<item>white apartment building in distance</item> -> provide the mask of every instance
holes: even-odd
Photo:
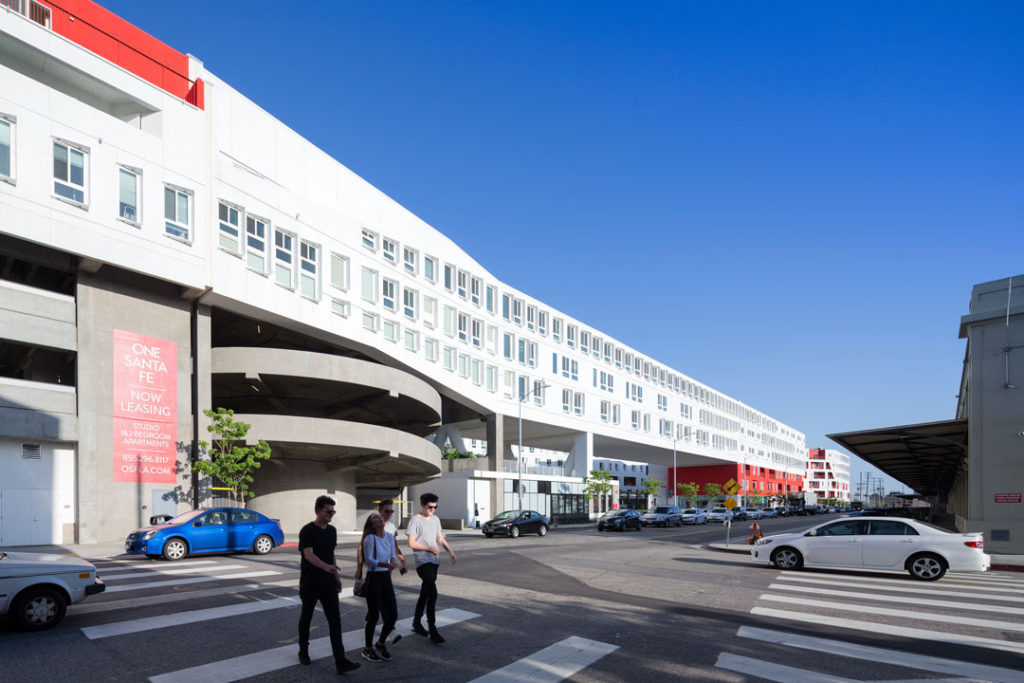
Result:
[[[501,282],[455,243],[247,99],[195,58],[181,54],[89,0],[25,0],[0,7],[0,545],[118,540],[154,514],[184,510],[211,500],[210,482],[191,473],[208,423],[202,409],[226,407],[252,426],[249,438],[269,441],[273,456],[257,473],[250,507],[280,520],[289,533],[309,519],[314,496],[330,492],[338,502],[337,526],[351,529],[371,501],[418,485],[441,486],[450,473],[431,434],[483,439],[488,445],[483,477],[442,499],[442,517],[465,518],[473,506],[497,512],[519,483],[511,449],[522,423],[523,446],[566,452],[559,475],[523,477],[523,487],[541,502],[576,509],[581,478],[603,459],[671,466],[675,452],[679,467],[742,462],[765,465],[806,453],[803,433],[537,300],[511,282]]]
[[[808,454],[806,473],[804,478],[805,490],[814,494],[820,502],[830,499],[835,499],[844,505],[848,505],[851,499],[850,480],[850,457],[844,453],[833,449],[819,449],[809,449]]]

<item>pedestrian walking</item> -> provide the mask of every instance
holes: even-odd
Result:
[[[441,546],[447,551],[453,564],[457,561],[456,555],[451,549],[442,532],[440,521],[436,515],[439,497],[432,493],[425,493],[420,496],[421,511],[411,519],[407,528],[408,545],[415,555],[416,569],[422,583],[414,614],[412,626],[414,632],[423,636],[428,636],[432,642],[441,643],[446,642],[436,627],[435,615],[437,596],[436,580],[440,562],[439,555]],[[421,621],[425,613],[428,627],[424,628]]]
[[[391,577],[391,571],[400,565],[395,552],[395,541],[393,535],[385,532],[385,521],[379,513],[373,513],[366,520],[360,544],[362,559],[367,568],[366,589],[367,612],[365,620],[363,658],[374,663],[391,660],[391,656],[386,646],[388,636],[393,632],[397,616],[397,604]],[[373,639],[377,621],[382,618],[383,622],[378,641],[374,644]],[[397,634],[391,642],[396,642],[401,638]]]
[[[330,640],[337,673],[342,674],[359,668],[361,664],[346,659],[342,639],[338,594],[341,589],[341,580],[335,557],[337,531],[330,523],[335,513],[335,501],[326,495],[317,497],[315,504],[315,519],[300,530],[299,539],[299,551],[301,555],[299,592],[302,605],[299,622],[299,647],[298,660],[305,665],[310,664],[309,649],[309,636],[312,617],[316,604],[320,603],[328,623]]]
[[[397,526],[391,521],[395,511],[393,498],[386,498],[379,501],[377,505],[377,510],[383,518],[385,522],[385,533],[390,534],[394,540],[394,550],[400,564],[399,569],[400,573],[404,575],[407,571],[407,565],[406,560],[397,542]],[[355,579],[361,579],[363,566],[364,565],[362,543],[357,548],[357,565],[355,575]]]

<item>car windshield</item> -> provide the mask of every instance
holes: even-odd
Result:
[[[669,513],[670,509],[667,507],[656,507],[653,511],[653,513],[658,514],[665,514]]]
[[[728,511],[724,508],[715,508],[711,511],[714,513],[724,513]]]
[[[615,510],[617,511],[612,511],[605,514],[604,516],[607,518],[617,517],[625,515],[629,510]]]
[[[174,525],[183,524],[193,519],[207,510],[200,509],[198,510],[194,510],[183,513],[165,523],[167,524]]]
[[[697,514],[698,510],[690,508],[692,509],[685,509],[682,514]]]
[[[521,511],[514,511],[506,511],[499,514],[493,519],[498,520],[503,520],[512,519],[518,517],[521,513]]]

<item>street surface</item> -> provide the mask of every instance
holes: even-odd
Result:
[[[403,640],[392,648],[393,661],[374,665],[359,658],[365,602],[351,596],[355,541],[338,547],[347,587],[341,604],[347,654],[364,665],[348,677],[409,681],[510,681],[542,670],[547,676],[530,680],[621,681],[709,680],[722,681],[879,681],[956,680],[1024,681],[1024,574],[995,572],[984,575],[950,575],[934,584],[914,581],[906,574],[807,570],[791,573],[753,565],[745,555],[708,551],[699,544],[726,540],[721,525],[599,533],[592,529],[557,530],[544,537],[509,539],[453,535],[450,540],[460,560],[454,566],[444,557],[439,578],[439,628],[448,641],[438,646],[408,631],[418,589],[415,572],[395,578]],[[0,681],[113,681],[301,681],[335,679],[323,614],[314,615],[310,666],[299,666],[296,655],[298,552],[285,547],[263,557],[239,554],[198,557],[175,563],[131,558],[94,558],[108,591],[69,608],[66,619],[52,631],[27,635],[0,624]],[[824,519],[814,517],[761,521],[765,534],[808,527]],[[743,545],[751,523],[735,524],[731,542]]]

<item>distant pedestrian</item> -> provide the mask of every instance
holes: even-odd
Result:
[[[360,664],[346,659],[342,639],[338,594],[341,589],[341,580],[335,557],[337,531],[330,523],[335,513],[335,501],[327,496],[319,496],[315,503],[315,519],[300,529],[299,540],[299,551],[301,555],[299,592],[302,605],[299,622],[299,647],[298,660],[305,665],[310,664],[309,649],[309,637],[311,620],[317,601],[321,605],[329,627],[329,635],[337,673],[342,674],[359,668]]]
[[[435,616],[437,596],[436,580],[440,562],[439,557],[440,547],[444,547],[454,564],[457,559],[447,542],[441,530],[441,525],[436,513],[439,497],[432,493],[425,493],[420,496],[421,511],[410,520],[407,530],[409,548],[415,552],[416,570],[422,582],[420,594],[415,609],[412,627],[414,632],[420,635],[427,636],[435,643],[442,643],[446,641],[437,630]],[[426,613],[428,628],[424,628],[420,620]]]
[[[365,621],[363,658],[374,663],[391,660],[391,656],[386,646],[387,637],[393,632],[397,617],[397,604],[390,572],[400,565],[395,552],[395,541],[393,535],[385,532],[385,521],[379,513],[373,513],[367,518],[360,543],[361,557],[367,568],[366,589],[367,613]],[[373,638],[377,622],[381,617],[383,622],[379,638],[375,646]],[[400,637],[396,635],[392,643],[396,642]]]

